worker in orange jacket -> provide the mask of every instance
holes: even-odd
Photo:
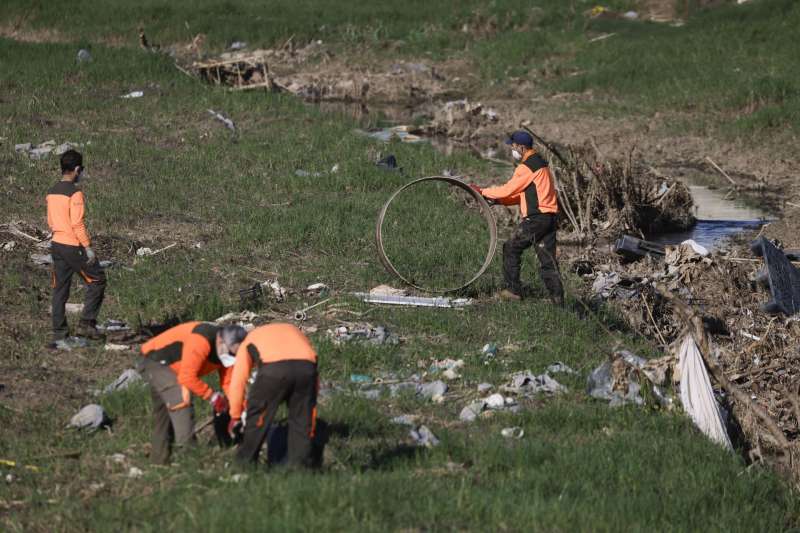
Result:
[[[233,435],[241,429],[246,385],[252,370],[256,369],[255,377],[247,396],[247,408],[244,420],[243,438],[237,453],[237,460],[243,463],[255,463],[279,406],[286,401],[288,408],[288,463],[294,466],[310,466],[311,448],[316,426],[316,403],[318,387],[317,355],[308,338],[294,325],[283,323],[273,323],[258,327],[249,333],[239,347],[233,369],[229,392],[231,422],[229,430]]]
[[[508,300],[522,300],[520,273],[522,252],[533,245],[539,260],[541,278],[553,304],[564,305],[564,291],[556,259],[556,233],[559,209],[555,184],[547,163],[534,149],[532,136],[524,131],[515,131],[506,142],[517,165],[511,179],[504,185],[482,189],[476,185],[471,185],[475,190],[491,201],[505,205],[518,205],[522,220],[512,236],[503,246],[503,260],[505,287],[499,294],[501,298]]]
[[[68,150],[60,157],[61,179],[49,191],[46,198],[48,224],[52,232],[51,255],[53,260],[52,273],[52,309],[53,343],[69,336],[65,307],[70,294],[71,283],[73,274],[79,274],[87,285],[85,301],[77,332],[80,335],[94,339],[102,337],[96,326],[96,320],[103,300],[106,283],[105,271],[100,267],[84,222],[85,201],[83,192],[75,186],[80,180],[84,171],[82,154],[74,150]]]
[[[200,378],[215,371],[219,372],[219,379],[222,390],[227,392],[231,378],[234,356],[246,334],[244,328],[234,325],[221,327],[208,323],[192,321],[174,327],[149,340],[141,346],[142,358],[139,365],[139,371],[150,385],[153,408],[153,429],[151,443],[151,459],[153,463],[166,464],[169,460],[172,441],[178,446],[184,446],[194,441],[194,420],[191,393],[211,403],[215,415],[221,415],[228,410],[228,402],[223,392],[215,391]]]

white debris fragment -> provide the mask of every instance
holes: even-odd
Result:
[[[128,478],[135,479],[142,477],[145,473],[140,469],[136,467],[132,466],[129,470],[127,476]]]
[[[521,439],[524,435],[524,430],[520,427],[517,426],[505,428],[501,430],[501,435],[506,438]]]
[[[414,440],[417,445],[430,448],[437,446],[440,442],[439,440],[427,426],[422,425],[417,428],[410,431],[409,436]]]
[[[78,314],[82,313],[84,308],[84,304],[80,303],[67,303],[65,306],[65,312],[72,314]]]
[[[502,394],[496,393],[486,398],[486,406],[490,409],[499,409],[505,407],[505,399]]]
[[[103,391],[104,394],[108,394],[117,391],[127,389],[132,384],[141,381],[142,379],[141,375],[134,369],[127,369],[113,382],[107,386]]]
[[[105,412],[101,406],[97,404],[89,404],[84,407],[70,419],[69,427],[80,429],[85,429],[96,430],[108,424],[109,420]]]
[[[125,351],[130,349],[131,348],[127,345],[122,344],[106,343],[104,347],[105,352],[106,351]]]
[[[135,98],[139,98],[144,96],[144,92],[139,90],[140,91],[133,91],[129,93],[122,96],[120,97],[123,98],[128,99]]]

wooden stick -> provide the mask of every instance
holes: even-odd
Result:
[[[706,159],[711,163],[713,167],[717,170],[733,185],[738,189],[739,185],[720,167],[713,161],[710,157],[706,156]]]
[[[649,317],[655,328],[657,334],[663,345],[666,347],[667,343],[664,338],[656,322],[652,313],[649,305],[646,298],[643,293],[639,293],[643,301]]]

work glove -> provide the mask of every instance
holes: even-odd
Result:
[[[91,265],[97,262],[97,259],[96,254],[92,248],[90,247],[85,247],[85,252],[87,260],[87,264]]]
[[[475,191],[479,194],[482,195],[482,188],[473,183],[471,183],[470,182],[469,187]]]
[[[220,414],[225,412],[228,410],[229,406],[227,398],[222,394],[218,392],[214,392],[210,398],[209,401],[215,414]]]
[[[227,429],[228,433],[235,442],[239,437],[243,431],[243,424],[240,418],[231,418]]]

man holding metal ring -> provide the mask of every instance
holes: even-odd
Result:
[[[553,303],[562,307],[564,300],[564,292],[556,258],[556,233],[559,208],[555,184],[547,163],[534,149],[532,136],[524,131],[515,131],[506,142],[517,165],[513,175],[504,185],[482,189],[476,185],[470,186],[488,199],[504,205],[519,205],[522,219],[511,238],[503,244],[503,260],[505,287],[499,294],[501,299],[517,301],[522,300],[522,285],[520,279],[521,258],[524,251],[533,245],[540,263],[540,272],[543,283]]]

